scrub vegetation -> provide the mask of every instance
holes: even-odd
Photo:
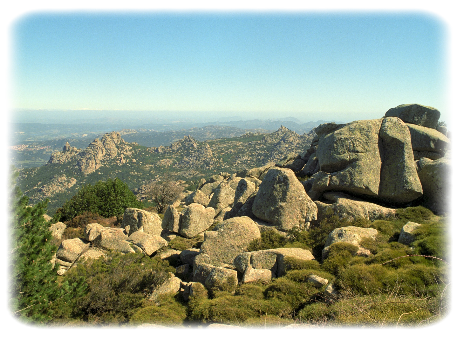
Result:
[[[283,326],[296,323],[323,325],[382,326],[413,326],[431,323],[443,317],[447,309],[447,290],[449,283],[447,257],[446,219],[420,206],[399,209],[395,217],[376,221],[347,221],[334,216],[328,217],[309,230],[291,230],[286,237],[273,230],[263,232],[262,237],[249,245],[248,251],[285,247],[309,248],[317,259],[310,261],[286,258],[287,271],[284,275],[267,283],[256,282],[198,292],[187,301],[180,294],[159,296],[156,300],[150,300],[151,292],[168,278],[169,273],[175,273],[178,262],[169,259],[161,260],[158,256],[148,257],[141,253],[126,254],[112,253],[105,257],[79,264],[60,277],[52,268],[31,271],[31,279],[22,279],[23,287],[41,283],[53,284],[53,293],[42,293],[46,298],[43,303],[38,299],[23,299],[19,294],[15,306],[15,314],[27,320],[55,325],[104,325],[113,324],[130,326],[146,323],[188,326],[201,324],[220,323],[244,326]],[[357,255],[358,247],[347,243],[338,243],[331,245],[328,255],[322,258],[322,250],[327,236],[333,229],[350,225],[374,228],[379,232],[376,240],[362,240],[361,245],[372,253],[369,257]],[[67,221],[68,227],[65,237],[82,237],[84,224],[95,221],[114,227],[118,217],[105,217],[87,210]],[[50,224],[38,219],[46,208],[42,204],[32,209],[26,207],[27,198],[21,197],[17,192],[16,217],[19,230],[21,223],[32,221],[45,228]],[[401,229],[408,220],[423,224],[416,232],[416,240],[409,246],[399,243],[398,238]],[[201,237],[188,239],[178,237],[169,243],[169,248],[181,250],[200,247]],[[36,234],[47,238],[40,241],[47,260],[58,245],[44,231]],[[311,274],[326,279],[328,283],[319,287],[308,281]],[[115,180],[97,186],[119,186],[125,191],[124,186]],[[18,254],[17,259],[24,259],[24,255]],[[334,287],[335,291],[328,291],[329,287]]]

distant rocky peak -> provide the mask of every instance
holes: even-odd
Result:
[[[172,144],[169,148],[172,150],[176,150],[182,148],[197,148],[198,144],[198,143],[194,138],[189,135],[185,136],[184,137],[184,138],[173,143]]]
[[[61,164],[65,163],[72,159],[79,151],[76,147],[71,147],[69,143],[70,142],[66,142],[61,152],[57,151],[53,153],[52,154],[48,162],[50,164],[57,164],[55,163]]]
[[[292,132],[291,130],[286,127],[282,125],[281,125],[279,129],[278,128],[277,132]]]

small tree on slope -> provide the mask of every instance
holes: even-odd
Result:
[[[0,336],[45,336],[47,328],[46,324],[49,319],[48,308],[51,300],[57,296],[58,288],[56,281],[56,275],[50,262],[54,252],[55,247],[50,244],[51,235],[43,216],[46,207],[45,203],[32,207],[27,207],[27,199],[15,184],[18,173],[13,165],[4,170],[5,159],[0,155],[0,296]]]

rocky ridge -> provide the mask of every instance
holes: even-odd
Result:
[[[284,235],[294,229],[309,231],[328,214],[334,214],[342,218],[375,220],[394,215],[396,206],[425,205],[438,214],[448,211],[445,201],[434,197],[445,195],[447,188],[445,178],[450,164],[447,146],[450,140],[442,134],[438,136],[441,145],[435,147],[436,130],[424,126],[419,143],[430,144],[425,151],[415,151],[416,135],[409,130],[415,128],[398,117],[386,116],[377,120],[360,121],[339,125],[331,123],[322,125],[315,129],[316,134],[310,146],[303,154],[289,158],[277,165],[272,164],[233,173],[222,173],[205,180],[178,205],[170,205],[162,221],[156,214],[149,216],[141,210],[127,209],[121,229],[106,229],[97,224],[87,225],[86,240],[63,241],[57,253],[56,262],[60,264],[62,273],[78,261],[85,252],[95,246],[102,255],[105,249],[115,250],[125,253],[141,251],[148,255],[175,256],[181,265],[166,287],[172,292],[182,292],[185,299],[197,287],[212,288],[257,281],[267,281],[285,274],[287,257],[308,261],[315,259],[310,250],[298,248],[283,248],[246,252],[251,240],[260,238],[263,232],[273,229]],[[333,230],[326,239],[323,256],[328,256],[331,244],[343,242],[357,247],[357,256],[369,256],[373,253],[361,245],[363,239],[375,240],[378,233],[377,229],[348,226]],[[201,248],[166,252],[161,249],[177,236],[189,238],[201,236]],[[437,110],[409,105],[415,123],[429,119],[429,113],[438,114]],[[420,225],[409,223],[403,227],[400,240],[406,244],[413,242],[413,230]],[[311,282],[324,286],[331,295],[337,291],[318,275],[312,275]]]
[[[239,137],[227,139],[217,139],[200,142],[190,136],[186,136],[168,146],[146,147],[124,141],[119,133],[113,132],[106,134],[100,139],[95,139],[87,148],[80,150],[66,143],[62,150],[52,154],[47,165],[37,168],[20,170],[18,182],[22,191],[35,203],[46,198],[50,199],[49,209],[56,210],[84,184],[93,184],[101,180],[118,178],[127,183],[132,190],[144,191],[144,186],[156,181],[170,180],[196,183],[200,178],[223,172],[231,173],[240,170],[282,160],[290,153],[298,153],[310,144],[313,134],[299,136],[283,126],[276,132],[269,134],[249,133]],[[58,180],[67,182],[60,187],[54,182]]]

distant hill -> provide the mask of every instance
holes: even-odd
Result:
[[[155,180],[182,180],[193,186],[202,178],[222,172],[230,173],[283,160],[289,154],[299,154],[309,147],[313,138],[313,133],[300,135],[282,125],[277,131],[270,133],[250,132],[240,136],[199,141],[189,135],[167,146],[150,147],[126,141],[127,136],[138,134],[126,133],[123,139],[120,133],[112,132],[94,140],[84,149],[80,149],[66,142],[61,151],[54,152],[45,166],[19,170],[18,184],[23,192],[35,203],[46,198],[50,200],[49,209],[51,214],[76,192],[83,185],[117,177],[125,182],[134,190]]]
[[[37,167],[45,164],[53,152],[62,149],[63,145],[67,142],[78,148],[84,148],[96,138],[103,136],[106,132],[118,131],[127,142],[135,142],[141,145],[151,147],[166,146],[189,135],[199,142],[213,139],[238,137],[249,132],[269,133],[277,130],[282,125],[302,135],[325,121],[302,123],[293,118],[278,120],[251,120],[247,121],[237,120],[227,120],[210,123],[187,123],[147,124],[141,127],[128,128],[121,124],[93,124],[89,123],[71,124],[13,123],[10,155],[11,164],[18,168],[28,168]]]

